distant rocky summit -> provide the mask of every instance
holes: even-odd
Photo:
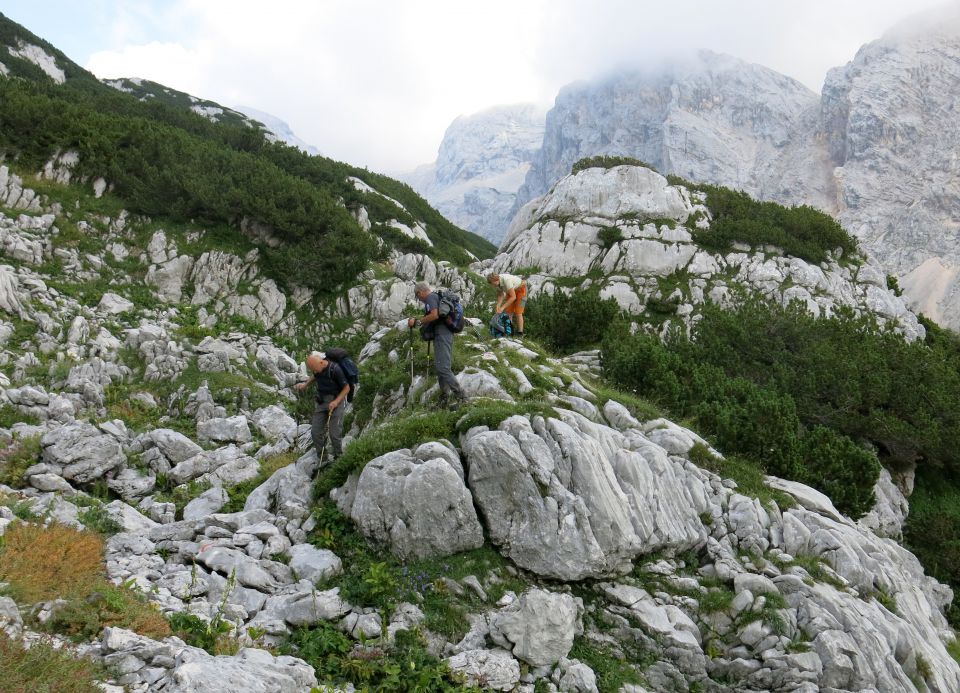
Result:
[[[914,306],[942,324],[960,329],[960,216],[960,185],[955,154],[960,144],[960,114],[955,106],[955,96],[960,90],[960,8],[956,4],[922,15],[895,27],[880,39],[863,47],[848,65],[830,71],[823,88],[819,129],[814,139],[826,147],[836,189],[830,200],[810,200],[823,205],[834,204],[838,218],[856,235],[889,272],[901,278],[901,285]]]
[[[960,125],[952,97],[960,88],[960,10],[950,5],[903,22],[876,41],[864,46],[849,64],[829,71],[820,96],[789,77],[727,56],[702,51],[696,59],[657,70],[625,70],[603,79],[573,84],[562,89],[546,118],[542,144],[521,166],[530,166],[510,214],[501,211],[506,198],[475,194],[470,198],[446,198],[441,210],[464,225],[482,217],[491,225],[518,212],[523,205],[548,191],[581,158],[598,155],[631,156],[647,162],[663,173],[741,189],[758,198],[789,204],[809,204],[832,214],[860,240],[886,273],[898,277],[910,305],[946,327],[960,328],[960,247],[957,242],[960,195],[953,156]],[[486,237],[497,240],[503,227],[483,226]]]
[[[468,116],[458,117],[448,128],[439,149],[436,163],[422,166],[403,178],[443,214],[460,227],[475,232],[496,243],[500,241],[512,215],[518,190],[528,172],[534,153],[540,148],[543,136],[544,111],[531,103],[493,108]]]

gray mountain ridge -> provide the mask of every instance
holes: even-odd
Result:
[[[958,241],[960,198],[955,154],[960,121],[952,96],[960,87],[960,10],[954,7],[915,16],[860,49],[851,62],[830,71],[819,96],[794,80],[762,66],[710,52],[658,71],[623,70],[601,79],[563,87],[546,117],[542,146],[529,161],[529,169],[507,216],[498,210],[504,199],[489,200],[497,218],[513,217],[525,203],[546,193],[580,158],[597,155],[628,156],[645,161],[663,173],[744,190],[755,197],[791,205],[808,204],[834,215],[902,286],[912,306],[947,327],[960,328],[960,247]],[[465,194],[472,218],[484,217],[483,196]],[[441,182],[420,190],[435,205],[449,182]],[[467,204],[445,201],[444,212],[460,220]],[[440,150],[457,148],[457,131],[451,127]],[[505,228],[473,227],[498,242]],[[461,190],[470,184],[461,178],[457,183]]]

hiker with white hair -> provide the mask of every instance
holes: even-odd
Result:
[[[342,437],[343,423],[346,406],[345,402],[350,392],[350,385],[340,365],[327,357],[324,352],[312,352],[306,360],[307,367],[313,374],[310,379],[295,386],[298,391],[303,391],[312,384],[316,384],[316,404],[311,421],[311,432],[315,450],[320,462],[325,450],[328,433],[330,438],[331,454],[328,463],[338,459],[342,453]]]
[[[426,340],[435,342],[435,368],[440,389],[440,406],[448,404],[451,393],[456,404],[462,403],[465,398],[461,387],[452,369],[453,345],[454,334],[447,326],[446,321],[439,316],[440,296],[427,282],[418,282],[414,288],[415,297],[424,305],[424,314],[420,319],[410,318],[407,325],[411,328],[420,325],[426,326],[421,332]]]

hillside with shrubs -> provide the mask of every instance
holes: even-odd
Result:
[[[951,626],[956,547],[937,541],[960,521],[953,497],[959,352],[956,337],[917,319],[843,230],[811,212],[758,204],[736,192],[668,180],[636,161],[589,161],[519,215],[500,253],[448,223],[404,185],[381,175],[270,143],[254,126],[208,120],[177,103],[150,103],[101,84],[41,40],[3,19],[0,40],[11,50],[0,89],[0,688],[75,691],[409,691],[622,692],[960,690],[960,647]],[[330,345],[347,346],[360,366],[360,385],[346,415],[344,453],[338,460],[312,448],[305,356]],[[418,280],[458,293],[469,321],[456,340],[453,366],[468,401],[452,410],[439,398],[431,351],[405,319],[421,312],[412,292]],[[521,273],[530,286],[526,339],[492,339],[487,327],[496,297],[485,276],[492,271]]]

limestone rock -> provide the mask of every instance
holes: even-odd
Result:
[[[74,422],[49,431],[42,437],[43,450],[42,457],[43,461],[61,470],[60,475],[67,480],[79,483],[88,483],[101,477],[107,472],[125,464],[126,458],[119,443],[112,437],[101,433],[92,425],[81,422]]]
[[[526,592],[512,604],[495,613],[490,620],[490,635],[495,643],[512,652],[515,657],[536,667],[555,664],[569,653],[575,637],[583,632],[581,617],[584,608],[581,600],[568,594],[559,594],[535,588]]]
[[[489,690],[508,691],[514,690],[520,680],[520,668],[516,659],[508,651],[497,649],[492,650],[479,649],[465,651],[450,657],[446,661],[452,671],[459,672],[465,676],[468,682]]]
[[[483,534],[470,494],[457,471],[444,457],[420,459],[405,451],[395,451],[370,461],[361,472],[350,514],[363,533],[377,540],[389,543],[394,553],[404,558],[422,558],[447,555],[479,547],[483,544]]]

